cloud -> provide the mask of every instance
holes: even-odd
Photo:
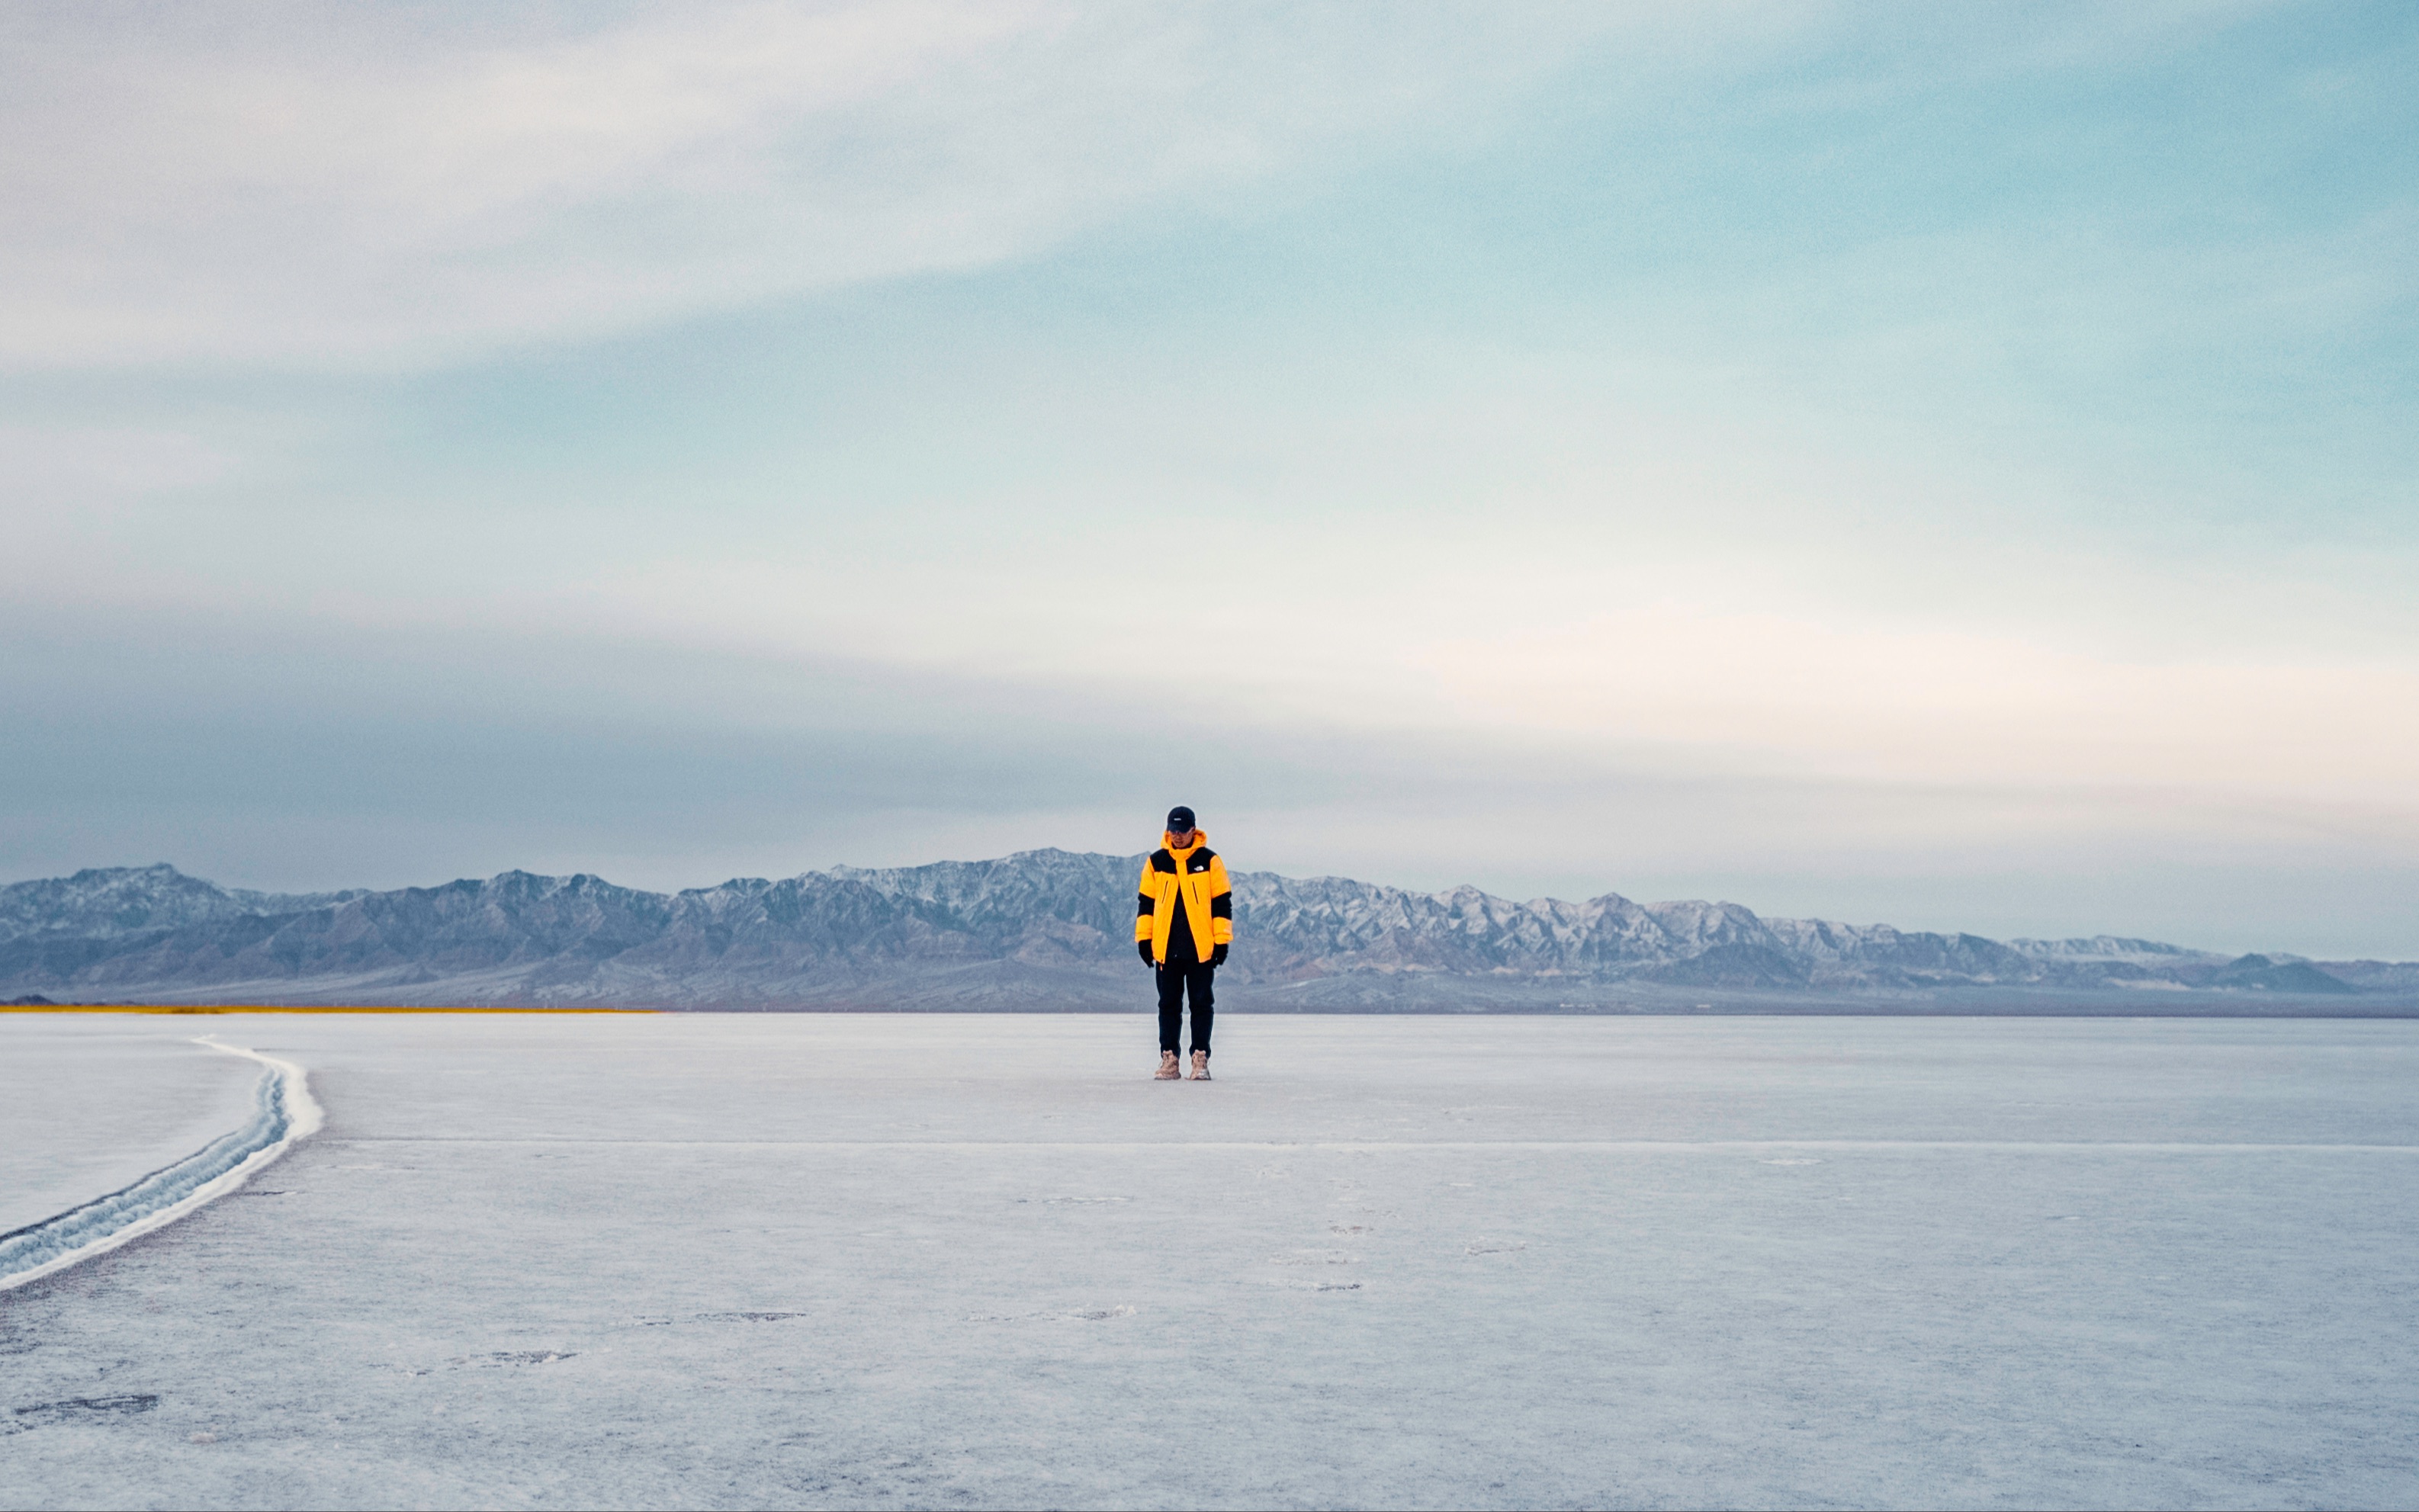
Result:
[[[492,8],[19,7],[0,93],[0,193],[11,228],[0,250],[0,363],[39,368],[198,360],[379,365],[443,361],[509,343],[566,338],[869,279],[980,265],[1024,254],[1169,195],[1260,182],[1396,126],[1436,131],[1643,12],[1562,5],[1490,8],[1484,20],[1448,6],[1405,5],[1367,13],[1280,6],[1069,5],[1060,0],[855,0],[855,4],[681,4],[502,15]]]
[[[5,517],[10,530],[32,527],[69,503],[88,512],[148,496],[203,486],[223,478],[239,464],[238,457],[223,444],[187,431],[131,425],[42,425],[0,423],[0,474],[8,478],[9,498],[20,505]]]
[[[1709,608],[1702,601],[1644,603],[1550,631],[1462,639],[1429,650],[1426,661],[1470,709],[1504,722],[1588,733],[1612,740],[1725,749],[1735,759],[1799,772],[1883,780],[2149,785],[2214,793],[2257,791],[2313,802],[2353,802],[2401,814],[2404,831],[2419,838],[2419,780],[2407,753],[2419,748],[2419,671],[2408,665],[2203,656],[2153,662],[1944,625],[1901,625]]]

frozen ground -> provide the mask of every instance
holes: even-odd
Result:
[[[226,1018],[0,1017],[0,1150],[47,1149],[31,1170],[139,1173],[180,1119],[250,1086],[244,1064],[177,1048],[198,1031],[306,1065],[329,1126],[238,1196],[75,1269],[0,1295],[0,1500],[10,1505],[1385,1505],[1735,1504],[2411,1505],[2419,1480],[2419,1023],[1228,1017],[1214,1084],[1153,1084],[1143,1017]]]

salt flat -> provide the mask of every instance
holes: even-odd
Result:
[[[159,1146],[161,1121],[105,1118],[63,1136],[77,1098],[19,1098],[28,1066],[98,1107],[147,1097],[200,1031],[307,1066],[328,1126],[241,1194],[80,1267],[0,1296],[0,1503],[146,1505],[2389,1505],[2419,1499],[2419,1024],[2402,1022],[1258,1017],[1222,1020],[1216,1083],[1153,1084],[1151,1026],[1134,1017],[731,1016],[360,1018],[0,1018],[0,1147],[41,1140],[54,1169],[118,1170]],[[231,1057],[194,1057],[186,1110],[223,1098]]]

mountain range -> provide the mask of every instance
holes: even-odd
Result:
[[[1105,1010],[1145,1007],[1149,982],[1132,952],[1132,896],[1141,857],[1037,850],[991,860],[879,870],[843,868],[662,894],[623,887],[593,875],[546,876],[517,872],[429,887],[281,895],[224,887],[164,866],[100,869],[0,887],[0,999],[94,1002],[634,1007],[689,1009]],[[1340,878],[1234,872],[1238,945],[1219,981],[1223,1006],[1272,1011],[1925,1011],[2399,1014],[2419,1011],[2419,963],[2316,962],[2287,955],[2225,955],[2135,938],[2008,939],[1762,917],[1728,902],[1508,901],[1468,887],[1428,894]]]

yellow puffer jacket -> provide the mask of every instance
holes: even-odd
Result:
[[[1195,828],[1192,846],[1176,849],[1171,834],[1163,834],[1163,846],[1148,857],[1140,873],[1135,940],[1151,944],[1155,962],[1166,964],[1175,911],[1180,899],[1191,938],[1201,960],[1206,963],[1213,948],[1231,944],[1233,933],[1230,888],[1223,860],[1206,845],[1206,832]]]

